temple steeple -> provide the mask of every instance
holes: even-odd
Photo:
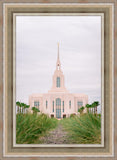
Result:
[[[65,87],[64,82],[64,77],[63,73],[61,69],[61,66],[59,54],[59,42],[58,44],[58,52],[57,56],[56,69],[53,76],[53,81],[51,90],[48,91],[51,92],[67,92],[68,94],[68,92]]]
[[[58,53],[56,65],[56,70],[60,70],[61,69],[61,65],[59,55],[59,42],[58,45]]]

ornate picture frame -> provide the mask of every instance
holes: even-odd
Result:
[[[3,46],[3,79],[4,85],[3,83],[4,88],[3,97],[3,157],[113,157],[114,155],[114,3],[54,3],[44,3],[46,4],[38,3],[3,3]],[[98,14],[102,15],[102,25],[103,23],[102,30],[102,46],[102,53],[104,50],[104,54],[102,57],[103,64],[102,67],[102,74],[104,74],[104,81],[102,81],[102,93],[104,96],[102,100],[104,105],[102,110],[104,111],[103,113],[102,124],[103,128],[102,133],[103,141],[101,146],[85,146],[87,145],[79,146],[38,146],[26,145],[22,146],[18,146],[14,143],[15,139],[14,133],[15,131],[15,117],[14,103],[15,83],[14,77],[15,73],[15,53],[14,55],[15,49],[15,44],[14,46],[15,40],[15,19],[16,15],[21,14],[29,14],[31,13],[36,14],[40,13],[41,14],[47,13],[48,14],[79,14],[77,13],[84,14]]]

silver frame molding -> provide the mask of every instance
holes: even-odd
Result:
[[[111,5],[112,7],[112,155],[98,155],[100,154],[94,155],[51,155],[22,155],[20,152],[19,155],[6,155],[5,150],[5,131],[6,133],[5,124],[5,109],[6,103],[5,99],[6,93],[6,88],[5,84],[6,76],[5,72],[7,68],[5,66],[7,62],[5,56],[6,55],[5,48],[5,6],[8,5],[24,5],[38,5],[49,6],[60,5],[64,6],[68,5],[89,5],[89,3],[84,3],[86,4],[80,3],[58,3],[60,4],[52,3],[48,4],[38,3],[4,3],[3,8],[3,80],[4,84],[3,95],[3,135],[3,153],[4,157],[113,157],[114,155],[114,4],[112,3],[106,3],[106,5]],[[87,144],[77,145],[71,145],[73,144],[67,145],[54,145],[32,144],[17,144],[15,143],[16,139],[16,128],[15,103],[13,105],[13,122],[14,120],[13,127],[13,146],[16,147],[103,147],[104,145],[104,100],[104,96],[102,98],[102,106],[103,104],[102,111],[102,118],[101,123],[102,129],[102,133],[101,133],[103,138],[102,139],[101,145],[90,144],[86,145]],[[102,47],[102,51],[101,49],[102,55],[102,68],[103,68],[104,64],[104,14],[99,14],[102,18],[102,43],[101,41]],[[15,32],[16,16],[20,15],[23,15],[22,14],[15,14],[14,12],[13,17],[13,44],[16,44],[15,43]],[[15,45],[13,45],[13,73],[14,77],[13,82],[15,85],[15,52],[16,50]],[[101,85],[104,86],[104,73],[103,69],[102,70],[102,80]],[[105,3],[98,3],[99,6],[100,5],[105,5]],[[104,95],[104,89],[103,87],[102,90],[102,95]],[[90,3],[90,5],[96,5],[97,3]],[[13,97],[14,103],[15,101],[15,95],[13,95]],[[38,14],[38,15],[42,16],[47,14]],[[15,86],[13,86],[13,91],[15,91]],[[87,13],[85,14],[78,14],[81,15],[88,15]],[[50,12],[49,15],[52,15]],[[23,13],[24,16],[26,14]],[[75,15],[77,14],[73,14],[71,15]],[[35,17],[36,15],[36,14],[34,15]],[[29,16],[29,14],[27,15],[28,16]],[[72,14],[67,14],[70,15]]]

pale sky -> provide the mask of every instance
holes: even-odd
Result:
[[[28,99],[30,94],[35,93],[47,93],[50,89],[52,85],[52,78],[55,68],[56,70],[57,50],[57,44],[59,41],[59,47],[61,66],[63,72],[65,77],[65,85],[70,93],[83,93],[88,95],[89,99],[89,104],[95,101],[99,101],[101,104],[101,16],[17,16],[16,21],[16,101],[21,101],[28,104]],[[98,110],[100,110],[100,106]]]

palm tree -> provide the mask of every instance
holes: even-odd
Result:
[[[25,104],[23,104],[23,113],[25,113],[25,109],[27,108],[27,105]]]
[[[17,100],[16,104],[18,108],[17,110],[19,114],[19,108],[21,105],[22,104],[18,101]]]
[[[78,111],[79,112],[81,113],[81,108],[79,108]]]
[[[81,108],[82,114],[85,107],[83,105]]]
[[[87,111],[89,114],[89,110],[90,106],[89,104],[86,104]]]
[[[26,107],[26,112],[27,110],[30,106],[31,105],[26,105],[25,109]]]
[[[91,112],[92,105],[90,103],[89,107],[89,111],[91,114],[92,110]]]
[[[100,105],[98,101],[95,101],[96,109],[96,117],[97,115],[97,107]]]
[[[93,109],[94,107],[94,115],[96,113],[97,116],[97,106],[99,106],[99,102],[98,101],[94,101],[96,102],[93,102],[91,106],[92,106]]]
[[[18,100],[16,103],[16,104],[18,107],[18,114],[19,112],[22,113],[20,112],[25,113],[25,110],[29,108],[31,106],[24,103],[20,103]],[[20,106],[20,110],[19,108]]]
[[[91,105],[93,109],[93,113],[95,114],[95,109],[96,105],[94,101]]]
[[[39,108],[34,107],[32,107],[33,113],[34,114],[38,114],[36,113],[41,111],[38,109]]]
[[[22,110],[22,114],[24,111],[25,104],[23,103],[21,103],[20,112],[21,114],[21,108]]]
[[[94,112],[94,103],[91,104],[92,112],[93,114]]]
[[[23,107],[22,110],[23,108],[23,113],[25,113],[25,109],[27,108],[27,104],[23,103]]]
[[[83,106],[77,110],[79,111],[77,112],[80,112],[81,115],[83,113],[84,107]]]

